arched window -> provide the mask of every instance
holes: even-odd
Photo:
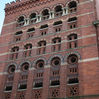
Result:
[[[32,13],[30,16],[30,24],[35,23],[37,20],[36,13]]]
[[[22,64],[21,67],[21,71],[26,72],[29,70],[29,64],[30,63],[26,62]]]
[[[72,13],[77,11],[77,5],[76,1],[73,1],[68,4],[69,13]]]
[[[27,62],[26,62],[22,63],[22,65],[20,67],[21,72],[20,73],[20,77],[18,87],[19,90],[23,90],[27,89],[27,81],[28,77],[29,65],[31,65]]]
[[[13,74],[15,71],[15,65],[10,65],[8,68],[8,72],[9,74]]]
[[[18,21],[19,23],[24,21],[24,17],[22,16],[21,15],[18,19]]]
[[[54,57],[51,61],[51,65],[55,67],[57,67],[61,65],[61,61],[59,57]]]
[[[68,21],[68,29],[78,28],[77,27],[77,17],[71,17],[73,18],[69,18]]]
[[[77,37],[78,39],[77,34],[72,34],[68,36],[68,42],[69,40],[68,44],[68,48],[76,48],[78,46],[77,41]]]
[[[44,60],[38,60],[36,63],[36,69],[44,69],[44,64],[45,66]]]
[[[50,10],[46,9],[42,11],[42,20],[50,19],[49,18],[49,11]]]
[[[32,46],[32,44],[26,44],[24,47],[24,57],[28,57],[31,56]]]
[[[62,50],[61,49],[61,38],[59,37],[57,37],[52,40],[53,47],[52,45],[52,50],[53,52],[58,51]]]
[[[35,32],[35,28],[31,28],[27,30],[27,37],[28,39],[33,37]]]
[[[62,21],[56,21],[56,23],[55,21],[53,25],[55,29],[55,32],[60,32],[62,29]]]
[[[78,76],[79,78],[78,69],[78,56],[74,54],[70,54],[67,58],[67,64],[68,62],[67,69],[67,87],[68,91],[67,95],[68,97],[73,96],[78,96],[79,94],[79,80]]]
[[[55,7],[55,17],[57,17],[62,16],[63,10],[62,11],[62,7],[63,6],[59,5]]]
[[[34,86],[32,87],[36,88],[43,87],[43,81],[44,67],[45,63],[44,60],[41,59],[37,61],[35,65],[35,69],[36,67],[35,71],[34,80],[35,78],[34,82]],[[39,80],[38,81],[38,79],[39,79]]]
[[[18,54],[19,48],[17,45],[15,48],[14,46],[11,50],[11,59],[17,59],[18,58]]]
[[[45,54],[46,48],[46,41],[40,41],[38,44],[38,54]]]
[[[72,54],[70,55],[69,55],[67,60],[68,64],[77,64],[78,63],[78,59],[77,55],[73,54]]]
[[[51,64],[51,69],[50,82],[50,86],[55,86],[60,85],[60,77],[59,73],[60,73],[61,59],[60,58],[56,56],[57,57],[52,58],[51,62],[50,66]]]
[[[16,42],[21,40],[22,34],[24,32],[21,31],[19,31],[15,33],[15,36],[14,41]]]
[[[25,21],[24,16],[20,16],[17,21],[17,27],[23,26],[25,23]]]
[[[12,91],[13,85],[14,76],[15,70],[16,68],[14,64],[13,64],[9,66],[7,70],[8,73],[5,86],[5,90],[3,91]],[[7,97],[6,99],[8,99]]]
[[[47,34],[48,30],[48,25],[46,23],[44,26],[43,24],[40,28],[40,32],[42,36]]]

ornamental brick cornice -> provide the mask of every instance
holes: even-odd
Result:
[[[32,7],[39,6],[43,4],[45,4],[49,2],[54,1],[55,0],[17,0],[10,3],[7,3],[5,9],[6,15],[12,14],[18,11],[21,11]],[[28,5],[28,6],[27,7],[27,5]],[[15,11],[15,9],[16,9],[16,10]],[[17,11],[17,9],[18,9],[18,10]]]

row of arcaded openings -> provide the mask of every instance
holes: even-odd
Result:
[[[76,55],[74,54],[72,54],[68,56],[67,61],[68,64],[72,64],[72,65],[77,63],[78,61],[78,59]],[[54,67],[55,66],[60,66],[61,64],[61,59],[58,57],[54,57],[51,61],[50,65]],[[35,65],[35,69],[44,69],[45,62],[43,62],[45,61],[41,59],[37,61]],[[30,66],[28,65],[31,65],[27,62],[25,62],[19,67],[21,71],[27,71],[28,70]],[[14,65],[10,65],[8,68],[8,72],[10,73],[14,73],[16,66]]]
[[[67,63],[72,65],[78,63],[78,60],[77,55],[73,54],[72,54],[70,55],[69,55],[67,59]],[[54,67],[56,66],[60,66],[61,64],[61,59],[58,57],[54,57],[51,61],[50,65]],[[43,62],[45,61],[41,59],[37,61],[34,67],[36,68],[34,69],[44,69],[45,62]],[[25,62],[19,67],[21,71],[28,71],[30,66],[28,65],[31,65],[27,62]],[[15,65],[11,65],[9,66],[7,71],[10,73],[14,73],[16,66]]]
[[[67,22],[68,22],[67,30],[68,29],[73,29],[78,27],[77,24],[77,17],[73,17],[69,18]],[[54,31],[53,32],[55,33],[63,31],[62,30],[62,23],[64,22],[60,21],[57,21],[53,23],[53,27]],[[45,25],[41,25],[40,30],[39,36],[41,36],[49,34],[48,31],[49,27],[48,29],[48,24],[43,24]],[[26,39],[31,39],[29,38],[35,37],[36,34],[34,33],[36,32],[34,26],[33,28],[29,28],[27,31],[27,35]],[[15,33],[14,41],[16,42],[21,41],[22,36],[23,32],[21,31],[19,31]]]
[[[57,37],[53,39],[52,40],[52,44],[51,47],[52,45],[51,49],[53,53],[54,52],[62,50],[61,45],[61,41],[62,43],[61,37]],[[68,37],[68,49],[73,48],[74,48],[78,47],[77,40],[78,36],[77,38],[77,34],[70,34]],[[46,50],[47,44],[45,40],[43,40],[37,43],[37,53],[36,51],[37,55],[38,55],[47,53],[46,52]],[[33,51],[32,46],[33,48],[32,44],[29,43],[25,45],[24,48],[23,52],[23,56],[26,57],[32,56],[32,49]],[[12,48],[11,51],[11,59],[17,59],[18,58],[19,48],[20,47],[16,46]]]
[[[76,1],[71,1],[68,5],[68,12],[73,13],[74,11],[75,13],[77,9],[77,5]],[[61,5],[57,5],[54,10],[54,16],[57,17],[58,16],[62,16],[63,12],[63,9]],[[50,15],[50,13],[49,9],[44,9],[41,13],[41,17],[42,15],[41,20],[44,20],[49,19]],[[37,21],[37,14],[36,13],[32,13],[29,17],[30,21],[30,23],[33,23]],[[20,26],[24,25],[25,21],[24,23],[25,20],[25,17],[24,16],[20,16],[17,21],[19,23],[19,27]],[[51,15],[52,17],[52,14]]]
[[[67,70],[67,87],[68,93],[67,91],[67,96],[77,96],[79,94],[79,90],[77,89],[79,89],[78,82],[79,84],[78,73],[78,59],[77,55],[73,54],[72,54],[68,56],[67,59],[67,64],[68,62],[67,68],[68,72]],[[48,75],[50,76],[50,86],[53,86],[54,89],[54,86],[60,85],[60,76],[59,71],[60,73],[60,69],[59,69],[61,65],[61,59],[58,57],[54,57],[51,61],[51,71],[53,71],[53,77],[52,75]],[[38,83],[38,75],[35,79],[35,75],[34,78],[34,82],[33,87],[36,88],[44,87],[43,86],[43,77],[42,79],[43,74],[41,75],[39,75],[40,80]],[[43,60],[38,60],[35,65],[36,70],[40,72],[41,74],[41,70],[45,69],[44,68],[44,64],[45,64]],[[24,62],[21,66],[20,68],[21,70],[21,74],[22,72],[26,74],[27,75],[29,75],[28,74],[24,72],[28,72],[29,68],[29,64],[28,62]],[[8,72],[9,74],[7,75],[11,75],[14,74],[15,70],[15,66],[14,65],[10,65],[8,68]],[[23,81],[21,81],[25,83],[21,83],[19,87],[18,87],[20,90],[27,89],[27,82]],[[55,94],[53,91],[49,94],[51,94],[50,97],[56,98],[54,97],[59,97],[60,92],[58,87],[58,94],[55,90]],[[12,89],[12,84],[11,86],[7,86],[5,87],[6,89],[4,90],[8,91],[11,91]],[[35,97],[38,97],[40,97],[38,96],[39,95],[35,96],[35,92],[34,95],[34,99],[39,99]],[[23,74],[19,75],[22,76],[22,75]],[[26,78],[27,80],[28,76]],[[35,74],[37,73],[36,71]],[[58,73],[57,71],[58,69]],[[40,89],[36,89],[38,90]],[[24,99],[23,97],[22,99]],[[78,85],[75,85],[76,84]],[[40,96],[41,97],[41,94]]]

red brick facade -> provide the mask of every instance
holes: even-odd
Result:
[[[11,2],[10,4],[6,4],[5,11],[5,18],[0,39],[0,99],[39,99],[60,98],[64,98],[73,96],[94,95],[99,94],[99,68],[98,64],[99,54],[98,42],[99,36],[98,38],[99,32],[98,34],[99,29],[97,24],[92,25],[94,21],[98,20],[97,15],[96,8],[96,4],[95,0],[16,0],[16,2]]]

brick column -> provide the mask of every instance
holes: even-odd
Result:
[[[18,88],[18,84],[20,73],[19,71],[16,71],[14,76],[13,89],[12,90],[11,99],[16,99],[17,90]]]
[[[66,98],[66,65],[62,63],[61,65],[60,72],[60,97],[62,98]]]
[[[1,81],[0,82],[0,99],[2,99],[4,96],[4,90],[5,84],[6,80],[5,82],[6,78],[6,75],[4,74],[2,75],[0,75],[0,80],[3,80]]]
[[[48,65],[45,66],[44,75],[43,86],[43,90],[42,99],[48,99],[49,89],[49,81],[50,83],[49,79],[50,75],[49,77],[50,73],[50,66]]]
[[[29,71],[27,84],[27,89],[25,99],[32,99],[32,95],[33,83],[33,79],[34,71],[33,73],[34,68],[33,68],[30,70]]]

